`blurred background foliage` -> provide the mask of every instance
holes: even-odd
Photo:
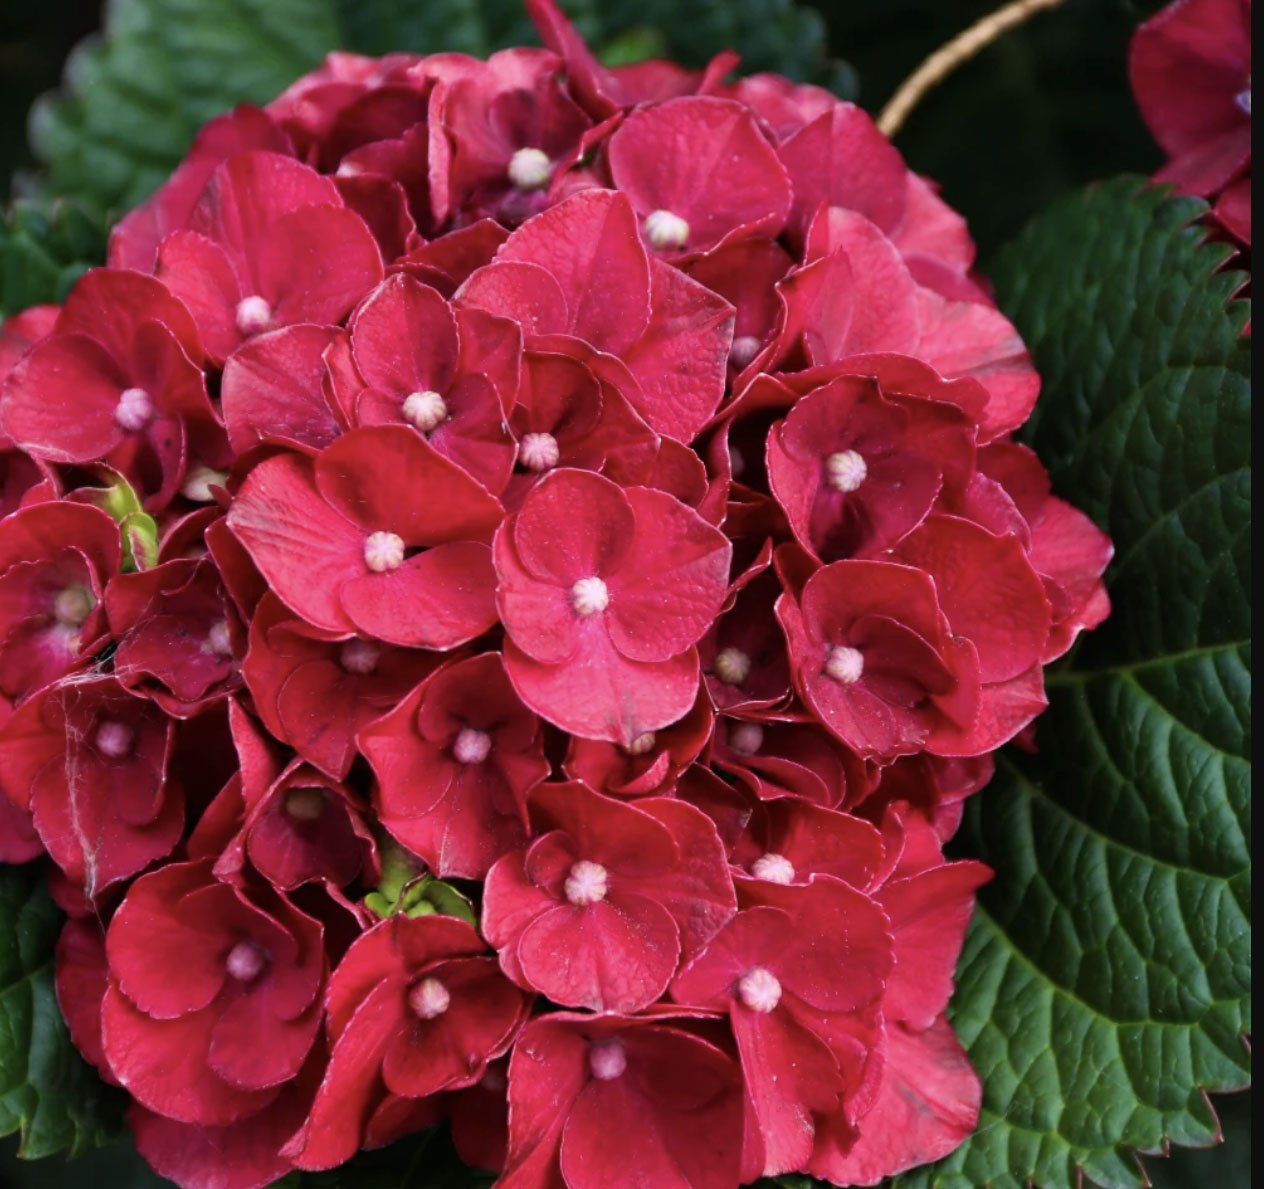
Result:
[[[1153,0],[1068,0],[1060,9],[1039,16],[985,50],[935,89],[908,120],[895,141],[915,169],[941,182],[946,198],[969,218],[984,260],[1051,200],[1091,180],[1123,172],[1151,173],[1160,159],[1132,103],[1126,72],[1126,44],[1137,23],[1161,6]],[[925,56],[997,5],[996,0],[801,0],[798,7],[811,12],[794,27],[806,36],[823,27],[829,60],[803,70],[876,113]],[[1,0],[0,5],[0,205],[21,194],[37,164],[27,141],[27,114],[36,97],[58,86],[67,56],[78,41],[100,28],[105,6],[100,0]],[[1250,1182],[1250,1094],[1218,1101],[1227,1143],[1209,1151],[1176,1151],[1167,1159],[1145,1160],[1155,1189],[1244,1189]],[[150,1183],[132,1153],[121,1148],[90,1168],[51,1160],[18,1169],[15,1138],[0,1142],[0,1186],[121,1189]],[[694,30],[632,28],[607,45],[606,60],[624,60],[689,44]],[[11,265],[19,271],[56,265],[22,258]],[[404,0],[390,0],[386,8],[407,9]],[[44,217],[19,210],[10,218]],[[804,46],[803,62],[812,63],[811,47]],[[378,8],[383,0],[365,0],[366,9]],[[458,48],[435,44],[400,48]],[[600,0],[587,6],[601,13]]]

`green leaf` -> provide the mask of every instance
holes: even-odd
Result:
[[[74,195],[116,212],[137,204],[173,170],[203,122],[241,102],[265,103],[336,48],[370,53],[460,51],[482,56],[505,46],[538,42],[519,0],[117,0],[108,7],[104,35],[82,43],[70,57],[61,91],[42,98],[30,114],[32,149],[48,166],[43,188],[52,193]],[[689,64],[700,64],[717,51],[734,46],[743,54],[745,70],[775,69],[793,76],[850,85],[846,67],[827,61],[821,16],[786,0],[568,0],[565,6],[598,49],[608,43],[622,62],[638,53],[665,52]]]
[[[118,1125],[118,1100],[74,1049],[56,1002],[53,979],[53,954],[62,918],[43,886],[38,865],[20,867],[0,867],[0,1136],[20,1133],[20,1155],[33,1160],[68,1148],[73,1152],[101,1142]]]
[[[986,1087],[979,1132],[950,1158],[906,1183],[954,1188],[1074,1187],[1080,1174],[1109,1189],[1145,1184],[1135,1153],[1214,1143],[1220,1133],[1205,1091],[1232,1091],[1249,1085],[1250,978],[1249,621],[1249,357],[1241,336],[1248,309],[1232,298],[1243,277],[1218,271],[1229,253],[1193,224],[1206,207],[1123,177],[1057,203],[1000,256],[994,274],[998,300],[1026,337],[1046,386],[1028,437],[1048,464],[1057,490],[1109,529],[1117,549],[1108,579],[1115,614],[1050,675],[1050,709],[1038,726],[1038,755],[1004,754],[995,781],[969,807],[960,848],[991,863],[998,875],[983,893],[961,962],[952,1018]]]
[[[87,269],[104,259],[104,232],[99,220],[92,218],[79,206],[70,202],[59,202],[47,207],[31,201],[18,201],[0,216],[0,318],[38,304],[60,302],[76,279]]]

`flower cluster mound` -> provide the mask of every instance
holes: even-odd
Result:
[[[129,1121],[145,1159],[185,1189],[254,1189],[297,1169],[320,1170],[444,1120],[468,1164],[499,1172],[505,1189],[604,1189],[635,1184],[723,1189],[797,1169],[839,1184],[866,1184],[948,1153],[975,1127],[981,1088],[944,1016],[965,927],[986,868],[941,853],[1000,745],[1023,734],[1045,704],[1041,670],[1105,615],[1109,540],[1051,492],[1040,462],[1011,436],[1030,414],[1039,384],[1022,343],[975,274],[966,226],[854,105],[769,74],[731,81],[732,54],[695,73],[662,61],[603,69],[549,0],[528,0],[548,49],[509,49],[484,62],[458,55],[333,56],[264,109],[243,106],[206,126],[169,182],[114,228],[108,265],[84,275],[61,307],[28,309],[0,331],[0,857],[11,863],[48,855],[53,893],[69,915],[58,953],[58,999],[80,1051],[130,1097]]]

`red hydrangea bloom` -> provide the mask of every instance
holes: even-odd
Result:
[[[482,878],[497,859],[522,845],[527,837],[526,795],[531,788],[549,775],[539,719],[522,704],[506,677],[500,655],[489,653],[448,664],[423,682],[389,714],[361,730],[358,741],[378,777],[374,803],[380,822],[441,877]]]
[[[110,979],[102,1007],[104,1052],[115,1076],[142,1104],[171,1119],[220,1127],[261,1111],[300,1072],[319,1031],[326,966],[322,925],[267,887],[236,888],[215,880],[204,863],[173,864],[137,880],[113,918],[106,939]]]
[[[970,734],[978,717],[980,680],[978,655],[969,643],[954,636],[938,602],[934,581],[919,569],[884,561],[839,561],[816,572],[808,581],[798,602],[783,594],[776,611],[787,634],[798,692],[827,728],[849,746],[866,755],[885,760],[924,749],[936,754],[970,753]],[[977,750],[987,750],[994,746],[990,741]]]
[[[1215,200],[1215,216],[1235,238],[1250,246],[1251,85],[1251,0],[1175,0],[1137,28],[1130,45],[1129,70],[1133,91],[1144,121],[1169,158],[1155,179],[1173,182],[1183,191]]]
[[[738,102],[706,96],[688,96],[638,108],[620,124],[607,145],[608,164],[615,187],[628,196],[641,223],[641,232],[651,249],[661,252],[705,252],[737,237],[763,236],[774,240],[782,229],[793,199],[789,177],[749,110]],[[664,143],[674,146],[670,157],[662,153]]]
[[[331,1168],[353,1156],[375,1119],[383,1116],[400,1100],[425,1100],[440,1092],[476,1084],[491,1061],[506,1051],[520,1030],[530,1006],[530,998],[506,980],[474,929],[460,920],[435,916],[395,916],[362,935],[346,954],[331,981],[326,1002],[331,1058],[310,1115],[285,1150],[298,1168]]]
[[[196,327],[185,307],[159,282],[125,270],[97,269],[82,278],[69,295],[50,335],[38,341],[11,369],[0,395],[0,429],[34,457],[57,463],[108,462],[118,470],[140,477],[155,509],[168,503],[180,486],[192,455],[212,466],[224,459],[223,435],[207,396],[201,370],[202,348]]]
[[[813,1115],[846,1111],[849,1098],[867,1091],[868,1070],[879,1031],[878,1010],[892,962],[892,944],[885,915],[870,898],[829,877],[819,877],[780,896],[775,907],[760,905],[740,911],[672,983],[672,997],[681,1004],[726,1010],[731,1021],[759,1129],[766,1176],[802,1168],[812,1152]],[[850,978],[838,979],[833,947],[842,947],[848,955]]]
[[[445,649],[475,638],[495,621],[489,538],[501,515],[498,501],[465,472],[441,456],[411,429],[389,426],[360,429],[344,435],[314,458],[283,454],[265,460],[251,472],[229,511],[228,524],[283,602],[314,626],[348,635],[356,632],[389,643]]]
[[[40,837],[54,861],[91,900],[114,882],[130,877],[170,852],[181,834],[185,805],[168,789],[166,774],[174,723],[154,703],[131,696],[113,676],[69,678],[46,687],[23,703],[0,731],[0,787],[20,808],[31,810]]]
[[[678,719],[692,705],[699,685],[695,645],[713,620],[725,593],[731,548],[725,536],[674,497],[646,488],[621,489],[609,479],[565,468],[545,477],[496,534],[497,606],[507,634],[505,667],[524,701],[552,723],[579,734],[627,744]]]
[[[504,489],[514,462],[514,447],[505,420],[515,401],[519,381],[521,333],[514,324],[469,308],[454,311],[439,293],[405,275],[395,275],[368,296],[350,321],[350,353],[364,388],[346,401],[345,414],[352,425],[407,424],[423,434],[439,453],[453,460],[495,494]]]
[[[382,263],[375,241],[359,216],[345,208],[334,184],[295,160],[275,153],[256,150],[234,155],[216,168],[184,226],[163,238],[158,249],[156,274],[195,317],[208,357],[220,363],[244,340],[254,334],[299,322],[323,323],[340,320],[381,276]]]
[[[255,709],[273,736],[291,746],[304,759],[334,779],[346,778],[356,753],[356,732],[392,707],[436,665],[435,655],[395,647],[357,636],[339,639],[293,616],[271,592],[260,603],[252,619],[249,646],[242,664],[242,675],[253,697]]]
[[[492,263],[474,273],[456,293],[459,301],[519,322],[529,334],[562,334],[578,338],[626,363],[633,385],[632,404],[654,429],[687,441],[696,435],[722,400],[734,315],[728,303],[659,259],[650,259],[640,241],[637,219],[627,198],[616,192],[595,189],[579,192],[523,224],[498,250]]]
[[[630,1019],[559,1012],[528,1023],[514,1049],[509,1072],[509,1138],[505,1170],[498,1183],[505,1189],[602,1189],[625,1179],[630,1169],[653,1184],[686,1184],[697,1189],[728,1189],[751,1178],[742,1160],[743,1092],[739,1068],[722,1047],[693,1031],[693,1020],[668,1014]]]
[[[70,917],[58,952],[57,991],[76,1046],[130,1097],[126,1114],[142,1156],[185,1189],[260,1189],[296,1169],[322,1170],[450,1118],[457,1151],[511,1189],[601,1189],[630,1182],[722,1189],[789,1172],[867,1185],[951,1151],[977,1122],[981,1087],[945,1020],[956,962],[984,867],[942,854],[1006,740],[1029,745],[1046,666],[1107,615],[1108,538],[1053,491],[1038,458],[1014,441],[1040,386],[1024,345],[977,275],[966,225],[855,105],[771,74],[736,79],[730,52],[693,71],[666,61],[605,68],[551,0],[525,0],[546,47],[492,55],[334,54],[263,109],[246,105],[207,124],[170,180],[113,230],[108,265],[79,279],[64,302],[8,317],[0,336],[0,862],[51,858],[49,889]],[[1249,6],[1228,0],[1183,0],[1139,32],[1133,58],[1148,117],[1171,121],[1173,172],[1208,173],[1227,227],[1247,187],[1242,50],[1224,43]],[[1178,47],[1172,33],[1214,16]]]
[[[486,876],[482,928],[511,978],[560,1004],[628,1014],[644,1008],[662,995],[683,956],[693,954],[734,912],[734,897],[721,845],[713,826],[700,812],[679,801],[648,797],[632,806],[592,792],[582,784],[539,786],[529,798],[536,838],[527,850],[501,859]]]
[[[174,559],[147,571],[119,576],[110,584],[105,603],[116,645],[113,670],[126,688],[154,698],[169,714],[182,718],[195,714],[215,699],[225,697],[240,681],[237,658],[244,650],[245,634],[211,560]]]
[[[91,507],[56,501],[32,506],[0,519],[0,724],[25,697],[77,668],[102,641],[106,628],[102,604],[106,583],[115,573],[122,559],[119,529],[107,515]]]

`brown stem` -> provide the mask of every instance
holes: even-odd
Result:
[[[1058,7],[1064,0],[1014,0],[980,20],[930,55],[902,85],[884,108],[877,121],[879,128],[890,138],[896,135],[913,109],[927,92],[949,75],[953,70],[1010,29],[1026,21],[1037,12]]]

